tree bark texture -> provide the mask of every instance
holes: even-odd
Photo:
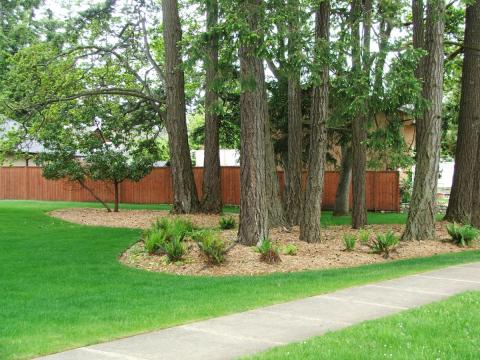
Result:
[[[102,204],[109,213],[112,212],[111,208],[109,207],[107,203],[100,198],[91,188],[87,186],[83,180],[77,180],[81,187],[88,191],[96,200]]]
[[[445,219],[449,221],[464,223],[470,223],[472,207],[472,193],[475,171],[474,165],[477,153],[478,139],[477,133],[480,125],[480,0],[477,0],[466,8],[466,15],[464,45],[464,55],[462,73],[460,108],[458,122],[458,130],[455,157],[455,166],[452,187]]]
[[[238,241],[245,245],[256,245],[268,237],[268,212],[265,183],[266,179],[265,152],[266,147],[265,130],[267,122],[265,116],[267,112],[267,104],[263,63],[257,55],[258,42],[250,39],[242,39],[239,53],[240,61],[240,73],[242,86],[240,100],[241,124],[240,174],[241,178],[240,201],[240,221],[238,235]],[[247,0],[242,3],[243,16],[247,23],[249,32],[259,32],[259,18],[262,10],[262,0]]]
[[[352,228],[357,229],[364,227],[367,223],[366,194],[366,145],[365,143],[367,139],[366,121],[362,114],[358,114],[354,119],[352,123],[352,157],[353,161],[352,172],[352,193],[353,197],[352,208]]]
[[[218,101],[218,96],[214,88],[217,79],[218,59],[218,37],[215,31],[218,21],[218,0],[208,0],[206,9],[208,38],[205,63],[206,72],[205,95],[205,140],[204,147],[205,153],[203,179],[203,197],[201,206],[203,212],[210,213],[220,213],[222,209],[221,192],[221,174],[219,150],[219,118],[215,110],[215,106]]]
[[[425,49],[425,39],[424,6],[424,0],[412,0],[412,6],[413,28],[413,47],[416,49]],[[425,58],[422,58],[419,62],[416,69],[415,74],[418,80],[422,80],[424,76],[424,64]]]
[[[426,43],[427,54],[425,58],[423,97],[427,101],[428,105],[424,113],[423,119],[418,119],[416,127],[417,135],[417,159],[412,197],[405,231],[403,235],[403,240],[422,240],[435,238],[435,222],[437,185],[439,170],[442,118],[441,120],[443,89],[443,65],[444,59],[443,46],[444,18],[445,4],[443,0],[429,0],[427,7]]]
[[[288,159],[287,168],[285,174],[285,188],[287,215],[289,225],[298,225],[302,209],[302,176],[303,164],[302,160],[303,146],[302,141],[303,137],[301,95],[300,72],[297,63],[298,55],[301,51],[298,44],[301,43],[297,40],[299,28],[299,5],[298,0],[289,0],[291,15],[289,22],[288,51],[288,56],[291,69],[288,74],[288,141]]]
[[[352,193],[353,197],[352,212],[352,228],[357,229],[364,227],[367,223],[366,196],[366,151],[367,127],[365,115],[361,110],[354,118],[352,122],[352,155],[353,159],[352,174]],[[353,0],[351,7],[352,60],[352,73],[357,77],[358,87],[363,89],[363,77],[367,75],[362,73],[362,54],[361,49],[365,46],[360,45],[359,23],[361,16],[361,11],[360,0]],[[365,62],[367,49],[365,47],[363,56]]]
[[[324,59],[319,60],[324,62],[321,66],[317,82],[313,85],[312,94],[310,144],[308,166],[308,171],[306,189],[304,196],[303,216],[300,221],[300,239],[311,243],[321,241],[321,207],[323,191],[324,175],[326,158],[327,140],[326,124],[328,116],[329,78],[329,68]],[[329,1],[322,1],[316,10],[315,29],[316,50],[318,54],[325,52],[328,46],[329,36],[329,27],[330,5]]]
[[[280,193],[280,187],[278,178],[273,144],[272,141],[270,127],[268,112],[268,108],[264,107],[266,112],[265,117],[266,121],[265,126],[265,154],[266,178],[265,182],[266,190],[266,195],[268,211],[268,222],[270,228],[288,225],[287,224],[286,217]]]
[[[340,176],[339,183],[337,189],[334,208],[333,212],[333,216],[343,216],[349,214],[349,202],[350,188],[352,169],[352,152],[350,144],[343,144],[342,147],[342,154]]]
[[[115,181],[114,182],[114,212],[119,212],[119,182]]]
[[[480,228],[480,146],[477,146],[477,152],[475,166],[474,178],[472,196],[472,206],[471,223],[475,228]],[[479,131],[477,141],[480,145],[480,133]]]
[[[173,213],[190,213],[198,211],[199,203],[192,168],[187,129],[184,84],[184,76],[181,53],[179,46],[182,36],[177,0],[162,0],[163,24],[163,34],[165,46],[166,109],[167,107],[165,123],[169,139],[169,144],[173,189],[174,194]]]

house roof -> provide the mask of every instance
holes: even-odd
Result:
[[[18,150],[21,152],[25,152],[29,153],[34,154],[40,153],[44,151],[44,147],[38,142],[32,139],[26,139],[19,145]],[[0,124],[0,138],[4,137],[8,132],[19,129],[20,125],[17,121],[7,119],[7,120]]]

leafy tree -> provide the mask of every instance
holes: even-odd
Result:
[[[98,97],[80,105],[76,103],[63,103],[49,111],[61,113],[62,117],[56,117],[42,126],[37,137],[44,147],[44,151],[38,155],[36,162],[42,167],[44,176],[48,179],[67,179],[78,183],[89,192],[111,212],[109,206],[93,190],[89,185],[88,179],[104,181],[112,184],[114,195],[114,212],[118,212],[119,206],[119,186],[124,180],[138,181],[149,173],[158,157],[158,150],[156,144],[157,133],[149,120],[150,116],[147,109],[137,108],[137,104],[118,104],[104,97]],[[46,114],[47,119],[54,114]]]

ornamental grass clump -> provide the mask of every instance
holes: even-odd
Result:
[[[361,229],[359,232],[359,240],[362,245],[367,245],[370,239],[371,235],[371,231],[366,229]]]
[[[222,230],[234,229],[236,225],[235,217],[234,219],[232,216],[227,216],[229,217],[222,217],[219,222],[219,225]]]
[[[378,254],[382,254],[384,258],[389,258],[390,254],[399,243],[399,238],[391,231],[384,234],[377,234],[376,238],[372,242],[370,246],[373,252]]]
[[[151,229],[147,231],[146,232],[144,236],[145,248],[145,250],[150,254],[159,254],[160,252],[160,245],[163,241],[163,236],[164,236],[163,232],[160,231],[155,229]]]
[[[296,246],[293,244],[289,244],[284,247],[282,252],[283,252],[284,255],[294,256],[297,255],[298,251],[297,246]]]
[[[192,237],[197,244],[200,250],[211,264],[218,265],[225,261],[226,245],[223,239],[221,239],[218,233],[214,231],[210,230],[202,230],[194,233]]]
[[[474,242],[480,237],[480,230],[475,228],[470,225],[462,225],[455,223],[446,225],[447,231],[451,237],[451,241],[455,244],[462,247],[467,246],[472,246]]]
[[[265,262],[269,264],[274,264],[280,262],[281,262],[280,253],[279,248],[272,243],[269,239],[264,239],[261,243],[260,245],[256,246],[256,251],[260,253],[260,259]]]
[[[176,262],[182,260],[186,252],[186,248],[183,242],[185,235],[179,236],[168,235],[167,240],[162,245],[162,250],[166,255],[169,262]]]
[[[145,234],[144,240],[145,242],[145,250],[150,254],[166,255],[168,260],[172,262],[178,261],[182,259],[186,252],[186,248],[183,242],[184,242],[185,237],[191,235],[194,229],[192,223],[186,220],[178,218],[171,220],[164,218],[156,221],[152,226]]]
[[[353,251],[356,245],[356,236],[352,234],[344,234],[343,236],[343,240],[345,247],[345,251]]]

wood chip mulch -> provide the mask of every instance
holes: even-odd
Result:
[[[354,251],[345,251],[343,235],[347,233],[358,234],[358,230],[354,230],[347,226],[331,226],[322,230],[323,242],[311,244],[299,240],[299,228],[294,226],[291,230],[277,228],[270,231],[270,237],[280,249],[292,243],[298,248],[297,256],[281,255],[281,262],[276,264],[268,264],[260,261],[258,253],[252,248],[235,243],[237,230],[222,231],[221,236],[227,243],[229,250],[223,264],[218,266],[208,265],[195,243],[187,242],[188,252],[183,261],[178,263],[168,263],[165,256],[149,255],[145,253],[142,240],[138,242],[124,252],[119,259],[125,265],[150,271],[171,273],[181,275],[207,275],[212,276],[235,275],[256,275],[277,272],[289,272],[320,269],[348,267],[385,262],[401,259],[430,256],[438,254],[472,250],[472,248],[462,248],[448,242],[449,236],[445,229],[445,223],[436,223],[436,240],[401,242],[387,260],[380,255],[372,253],[369,247],[358,242]],[[217,227],[220,216],[200,214],[190,215],[172,215],[165,211],[137,210],[127,210],[116,213],[109,213],[100,209],[75,209],[55,210],[50,215],[78,224],[113,227],[147,228],[159,217],[167,217],[180,216],[191,221],[198,227]],[[370,225],[366,227],[374,234],[392,231],[400,237],[405,225]],[[478,249],[477,243],[473,249]],[[239,216],[234,215],[237,221]]]

